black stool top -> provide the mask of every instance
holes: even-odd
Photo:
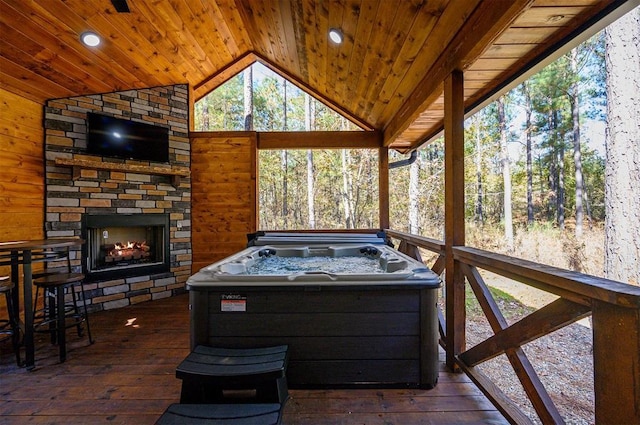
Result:
[[[205,377],[213,379],[218,378],[222,379],[229,378],[244,378],[254,380],[265,380],[281,378],[285,375],[288,359],[288,345],[272,347],[237,349],[197,346],[180,364],[176,370],[176,377],[181,379],[194,376]]]
[[[157,420],[156,425],[275,425],[280,424],[281,416],[281,405],[277,403],[263,403],[261,404],[173,404],[168,407],[161,417]]]
[[[52,274],[48,274],[34,279],[33,284],[37,286],[48,287],[56,287],[63,286],[68,284],[82,281],[85,277],[85,275],[81,273],[54,273]]]
[[[12,289],[13,289],[15,285],[12,281],[8,280],[9,278],[8,276],[4,277],[0,277],[0,293],[8,292]]]

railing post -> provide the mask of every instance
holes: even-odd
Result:
[[[594,300],[592,309],[594,376],[595,406],[595,424],[640,424],[640,308],[626,308],[607,303],[602,301]]]
[[[446,301],[446,365],[451,370],[457,370],[454,357],[465,350],[465,323],[466,319],[464,275],[454,258],[453,251],[453,246],[461,246],[465,244],[464,199],[464,94],[463,75],[462,71],[454,70],[445,80],[444,89],[445,111],[444,125],[445,139],[445,252],[446,272],[445,279]]]

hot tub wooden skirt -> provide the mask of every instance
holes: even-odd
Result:
[[[316,287],[286,285],[270,287],[204,287],[190,290],[191,326],[191,346],[202,345],[233,348],[243,348],[280,345],[289,345],[290,355],[287,377],[290,388],[351,387],[413,387],[432,388],[437,384],[438,364],[437,288],[414,287],[410,285],[382,286],[363,286],[336,285]]]

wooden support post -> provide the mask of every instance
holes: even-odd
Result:
[[[457,371],[458,367],[455,363],[455,356],[464,351],[465,347],[465,322],[466,318],[465,303],[465,289],[464,276],[453,255],[453,247],[465,245],[464,196],[464,110],[463,75],[462,71],[455,70],[446,78],[444,86],[445,110],[444,128],[445,138],[445,247],[446,275],[445,279],[446,301],[446,364],[449,369]]]
[[[384,147],[379,148],[379,222],[381,229],[388,229],[390,226],[389,203],[389,167],[388,148]]]
[[[194,86],[189,84],[188,89],[188,93],[189,115],[188,120],[189,118],[188,127],[189,131],[191,132],[195,131],[195,103],[197,100],[194,94]]]
[[[640,310],[636,308],[626,308],[601,301],[593,300],[593,337],[594,377],[595,405],[595,424],[640,424]]]

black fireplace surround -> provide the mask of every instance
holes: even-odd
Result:
[[[103,281],[162,273],[170,271],[170,227],[169,214],[105,214],[101,215],[85,214],[82,219],[82,237],[86,242],[83,246],[83,271],[88,281]]]

